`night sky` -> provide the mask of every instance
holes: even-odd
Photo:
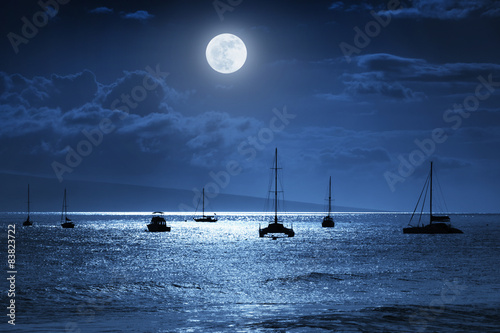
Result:
[[[2,176],[2,201],[12,193],[25,193],[28,180],[37,177],[58,188],[73,180],[191,190],[206,186],[214,198],[218,193],[266,197],[275,146],[279,149],[286,199],[323,204],[330,175],[336,205],[382,210],[412,211],[433,160],[440,185],[449,211],[472,212],[500,212],[500,2],[487,0],[343,1],[103,1],[39,1],[11,1],[2,3],[0,69],[0,172]],[[239,71],[228,75],[216,72],[208,65],[204,51],[210,39],[223,32],[240,36],[248,51],[247,61]]]

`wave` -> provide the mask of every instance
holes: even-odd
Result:
[[[278,281],[277,282],[285,283],[310,282],[332,281],[333,280],[342,281],[356,275],[352,274],[338,274],[318,272],[310,272],[310,273],[293,276],[282,277],[266,279],[264,282],[266,283]]]
[[[437,311],[418,305],[392,305],[388,306],[373,307],[341,311],[335,308],[323,310],[318,314],[301,315],[297,310],[293,316],[279,316],[248,324],[243,326],[252,330],[271,329],[278,331],[288,331],[307,332],[321,330],[340,332],[435,332],[499,332],[500,324],[500,314],[498,308],[490,305],[451,305]]]

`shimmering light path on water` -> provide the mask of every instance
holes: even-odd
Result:
[[[146,233],[150,213],[70,213],[77,226],[72,230],[60,228],[58,213],[33,214],[35,225],[28,228],[21,226],[24,213],[2,213],[0,217],[4,234],[9,223],[17,223],[17,312],[16,329],[23,332],[114,332],[125,331],[148,332],[280,332],[324,332],[333,330],[349,332],[404,331],[450,332],[461,331],[499,331],[500,279],[497,268],[500,251],[500,220],[498,215],[454,215],[451,221],[465,233],[461,235],[403,235],[402,230],[410,217],[406,214],[335,214],[336,228],[321,228],[321,214],[292,214],[284,216],[285,223],[293,223],[295,238],[263,239],[258,237],[259,223],[266,225],[269,215],[218,213],[219,223],[195,223],[186,215],[168,214],[166,218],[173,229],[170,233]],[[2,305],[9,301],[2,293]]]

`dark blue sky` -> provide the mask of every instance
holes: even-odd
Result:
[[[1,5],[2,39],[0,62],[0,173],[49,178],[59,187],[69,180],[106,182],[192,190],[206,186],[220,193],[266,197],[269,170],[275,147],[279,148],[287,199],[322,204],[330,174],[336,205],[386,210],[412,210],[423,185],[430,161],[434,161],[448,208],[453,211],[499,212],[500,188],[500,3],[496,1],[263,1],[51,1],[44,10],[36,1],[11,1]],[[232,74],[221,74],[210,68],[205,58],[205,47],[213,36],[226,32],[238,35],[246,44],[249,58],[241,70]],[[4,184],[5,193],[26,186],[17,181]]]

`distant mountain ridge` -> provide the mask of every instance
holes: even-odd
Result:
[[[198,198],[193,191],[187,190],[134,185],[79,181],[66,181],[62,184],[53,179],[29,176],[0,174],[0,211],[6,212],[26,211],[26,202],[27,184],[30,183],[31,192],[30,197],[32,211],[60,211],[62,202],[62,194],[65,186],[68,190],[68,211],[94,212],[131,212],[154,211],[158,210],[172,212],[195,211]],[[267,198],[263,198],[239,195],[225,194],[218,194],[214,199],[207,195],[205,200],[207,212],[258,212],[265,211]],[[324,212],[324,205],[286,200],[285,207],[287,212]],[[348,207],[334,206],[334,212],[367,212],[372,210]]]

